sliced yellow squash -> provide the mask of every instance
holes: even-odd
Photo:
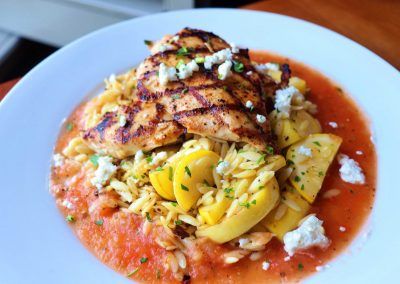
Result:
[[[275,178],[272,178],[265,186],[265,187],[254,194],[252,196],[249,200],[249,206],[241,210],[235,215],[229,218],[223,220],[218,224],[202,229],[196,231],[196,235],[199,237],[207,237],[217,243],[225,243],[235,238],[248,231],[267,215],[275,206],[279,198],[279,187]]]
[[[322,132],[321,126],[318,120],[316,119],[306,111],[304,110],[301,110],[297,111],[292,111],[290,117],[298,134],[301,138],[303,138],[311,134],[320,133]]]
[[[210,205],[203,206],[199,208],[199,214],[203,217],[207,224],[212,225],[214,225],[219,221],[226,211],[226,210],[231,203],[229,199],[225,197],[222,197],[224,198],[220,201]]]
[[[323,183],[326,173],[338,150],[341,144],[342,140],[340,137],[330,134],[313,134],[293,145],[289,148],[286,155],[286,159],[291,161],[294,169],[289,179],[291,183],[295,188],[308,202],[313,203]],[[310,155],[305,155],[304,153],[310,150],[311,151]]]
[[[180,160],[175,169],[173,180],[173,189],[176,200],[181,207],[186,211],[190,209],[197,201],[201,194],[197,189],[197,184],[206,182],[211,185],[215,184],[212,173],[213,169],[216,165],[220,157],[214,152],[206,150],[199,150],[184,157]]]
[[[160,196],[168,200],[175,200],[175,199],[172,180],[173,180],[173,172],[174,170],[172,165],[165,165],[165,166],[154,171],[149,174],[150,181],[154,188]]]
[[[276,126],[276,130],[278,146],[282,149],[293,144],[298,141],[302,138],[297,131],[293,122],[289,119],[282,119],[277,122]]]
[[[284,235],[288,232],[296,228],[300,220],[306,216],[310,208],[309,203],[303,199],[299,193],[293,188],[289,187],[287,192],[286,190],[282,195],[282,199],[278,206],[270,213],[261,222],[269,231],[273,233],[282,241]]]

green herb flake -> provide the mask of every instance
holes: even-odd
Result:
[[[240,73],[244,71],[244,67],[243,63],[236,61],[232,62],[234,63],[234,71]]]
[[[221,80],[222,80],[223,76],[222,74],[218,74],[218,79]]]
[[[182,184],[181,185],[181,189],[185,191],[189,191],[189,188]]]
[[[147,158],[146,156],[146,160],[149,164],[150,163],[153,161],[153,157],[152,156],[148,156]]]
[[[258,189],[260,190],[266,187],[262,185],[263,186],[259,186]]]
[[[143,257],[140,259],[140,263],[142,264],[147,262],[148,260],[148,258],[147,257]]]
[[[240,149],[238,152],[238,154],[244,153],[247,152],[243,149]]]
[[[190,54],[188,53],[190,53],[188,48],[184,47],[182,47],[177,51],[177,55],[180,56],[186,56]]]
[[[152,222],[152,219],[149,213],[149,212],[144,213],[146,214],[146,218],[148,222]]]
[[[71,223],[74,222],[75,222],[75,217],[71,215],[67,215],[66,217],[66,221]]]
[[[175,220],[175,224],[178,225],[182,225],[183,222],[180,220]]]
[[[321,144],[317,141],[313,141],[312,143],[320,147],[321,147]]]
[[[248,210],[250,207],[250,203],[248,202],[243,202],[238,204],[241,205],[239,206],[246,207]]]
[[[319,178],[320,177],[324,176],[324,174],[321,170],[318,174]]]
[[[287,162],[288,165],[294,165],[294,162],[292,160],[288,159]]]
[[[255,199],[250,203],[253,204],[255,205],[256,203],[256,199]]]
[[[171,202],[171,205],[175,207],[177,206],[177,202]]]
[[[196,57],[195,60],[196,63],[204,63],[205,61],[205,57]]]
[[[136,268],[132,271],[130,272],[125,276],[129,277],[133,276],[135,274],[139,271],[139,268]]]
[[[160,166],[156,168],[157,169],[155,170],[159,172],[164,170],[163,167]]]
[[[186,173],[189,177],[193,176],[191,174],[191,172],[188,166],[184,166],[186,167],[184,169]]]
[[[170,97],[174,100],[177,100],[181,98],[182,97],[178,94],[175,94]]]
[[[303,270],[304,269],[304,265],[301,263],[299,263],[298,266],[298,270]]]
[[[262,154],[260,158],[257,160],[257,164],[259,164],[263,161],[265,161],[265,156],[267,155]]]
[[[71,131],[73,130],[74,126],[72,122],[70,122],[66,124],[66,130],[70,132]]]
[[[228,87],[224,85],[223,87],[222,87],[224,91],[227,91],[228,89]]]
[[[101,219],[99,219],[95,221],[95,224],[99,226],[102,226],[104,223],[105,222]]]
[[[186,64],[185,63],[183,60],[179,60],[177,64],[176,65],[176,69],[178,69],[182,66]]]
[[[150,46],[154,43],[150,40],[144,40],[144,44],[148,46]]]
[[[171,167],[169,167],[169,180],[172,181],[173,177],[173,168]]]
[[[266,148],[266,152],[269,154],[273,154],[274,152],[274,148],[271,146],[267,146]]]
[[[89,159],[92,164],[97,167],[98,166],[98,162],[99,156],[97,155],[91,155]]]
[[[230,200],[234,199],[234,197],[229,195],[225,195],[225,198],[232,199]]]
[[[298,182],[302,179],[298,176],[295,176],[294,181],[296,182]]]
[[[301,185],[301,190],[304,190],[305,186],[304,188],[304,184]]]
[[[224,192],[228,194],[232,192],[233,190],[233,188],[226,188],[225,187]]]

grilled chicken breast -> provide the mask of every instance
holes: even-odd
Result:
[[[150,50],[152,54],[139,65],[136,72],[137,80],[137,88],[134,95],[135,97],[131,106],[122,106],[114,112],[106,113],[98,125],[84,131],[83,137],[94,149],[102,151],[117,158],[122,158],[134,154],[139,150],[149,150],[178,141],[182,135],[189,133],[202,135],[228,141],[248,143],[263,151],[272,142],[269,123],[266,108],[266,94],[276,87],[272,80],[256,71],[250,61],[247,49],[232,49],[231,60],[232,66],[230,76],[222,80],[218,70],[221,62],[205,69],[205,64],[199,60],[198,69],[185,79],[178,79],[162,84],[159,77],[160,65],[164,64],[169,67],[173,67],[188,63],[197,58],[204,58],[224,49],[231,51],[231,46],[219,37],[209,32],[185,28],[174,36],[167,36],[158,42],[152,45]],[[125,125],[120,125],[118,119],[123,114],[126,118]]]

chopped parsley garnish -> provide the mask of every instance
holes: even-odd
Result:
[[[274,148],[271,146],[267,146],[266,148],[266,152],[269,154],[273,154],[274,152]]]
[[[301,172],[301,175],[305,175],[305,172]]]
[[[89,159],[91,163],[95,166],[98,166],[98,162],[99,156],[97,155],[91,155]]]
[[[234,71],[240,73],[244,71],[244,67],[243,63],[236,61],[232,62],[234,63]]]
[[[224,192],[228,194],[232,192],[233,190],[233,188],[226,188],[225,187]]]
[[[222,74],[218,74],[218,79],[221,80],[222,80],[223,76]]]
[[[256,199],[255,199],[250,203],[253,204],[255,205],[256,203]]]
[[[72,122],[68,122],[70,123],[67,123],[66,128],[67,131],[72,131],[74,126]]]
[[[163,171],[164,169],[160,166],[156,168],[156,171]]]
[[[304,188],[304,184],[301,185],[301,190],[304,190],[305,186]]]
[[[67,215],[66,217],[66,221],[70,222],[74,222],[75,221],[75,217],[71,215]]]
[[[181,185],[181,189],[185,191],[189,191],[189,188],[182,184]]]
[[[143,257],[140,259],[140,263],[142,264],[147,262],[148,260],[148,258],[147,257]]]
[[[205,57],[196,57],[195,60],[196,63],[204,63],[205,61]]]
[[[237,152],[240,154],[241,153],[245,153],[246,151],[244,149],[241,149]]]
[[[322,145],[317,141],[315,141],[313,142],[312,143],[320,147]]]
[[[189,92],[189,89],[188,88],[184,88],[182,91],[182,94],[185,94]]]
[[[259,164],[263,161],[265,160],[265,156],[263,153],[260,158],[257,160],[257,164]]]
[[[150,216],[149,212],[146,212],[146,217],[147,221],[152,222],[151,216]]]
[[[148,156],[147,158],[146,156],[146,160],[149,164],[150,163],[153,161],[153,157],[152,156]]]
[[[188,166],[184,166],[186,167],[184,169],[188,176],[191,177],[191,175],[192,177],[191,172]]]
[[[241,202],[243,203],[239,203],[239,205],[247,208],[248,210],[250,207],[250,203],[248,202]]]
[[[228,87],[224,85],[223,87],[222,85],[223,90],[226,91],[228,90]]]
[[[225,195],[225,198],[232,199],[230,200],[234,199],[234,197],[229,195]]]
[[[176,69],[179,69],[182,65],[186,65],[185,64],[183,60],[179,60],[177,64],[176,65]]]
[[[298,270],[303,270],[304,266],[302,263],[299,263],[298,266]]]
[[[177,52],[177,55],[180,56],[185,56],[189,55],[190,51],[189,49],[185,47],[181,47]]]
[[[150,40],[144,40],[144,44],[148,46],[152,45],[154,43]]]
[[[294,165],[294,162],[292,161],[293,160],[287,159],[287,164],[290,165]]]
[[[298,182],[302,179],[298,176],[295,176],[294,181],[296,182]]]
[[[135,268],[135,269],[127,274],[127,277],[131,277],[132,276],[138,272],[139,268]]]
[[[171,167],[169,167],[169,180],[172,181],[173,177],[173,168]]]
[[[101,226],[103,225],[104,221],[101,219],[97,220],[95,222],[96,225]]]
[[[175,207],[177,206],[177,202],[171,202],[171,205]]]
[[[263,186],[259,186],[258,189],[260,190],[264,188],[266,186],[261,185]]]
[[[182,225],[183,222],[180,220],[176,220],[175,223],[177,225]]]
[[[324,174],[321,170],[318,174],[319,177],[322,177]]]
[[[175,94],[170,97],[174,100],[177,100],[181,98],[182,97],[178,94]]]

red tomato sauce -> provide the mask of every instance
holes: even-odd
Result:
[[[338,172],[339,168],[336,159],[330,168],[318,197],[311,210],[323,221],[327,236],[331,241],[331,245],[326,249],[313,248],[296,254],[288,261],[284,261],[286,254],[281,243],[276,239],[270,242],[259,261],[251,261],[247,257],[235,264],[228,266],[224,265],[220,256],[228,250],[228,246],[207,243],[202,247],[203,257],[200,261],[194,262],[188,259],[188,273],[191,277],[191,283],[256,283],[297,282],[316,271],[316,266],[324,265],[349,245],[365,222],[373,206],[376,181],[376,155],[374,146],[370,139],[371,133],[366,119],[350,98],[337,86],[321,74],[302,64],[290,59],[268,53],[252,51],[251,58],[257,62],[268,62],[289,63],[292,71],[292,75],[304,79],[311,91],[307,98],[318,106],[316,117],[320,122],[324,133],[331,133],[344,138],[339,152],[348,155],[359,163],[367,179],[365,185],[352,185],[341,180]],[[154,241],[156,235],[162,232],[155,229],[147,236],[141,231],[142,217],[112,209],[104,210],[100,213],[90,213],[88,209],[91,203],[97,199],[83,169],[77,166],[66,164],[65,166],[53,168],[51,178],[51,189],[64,216],[71,215],[75,218],[70,224],[80,241],[101,261],[118,272],[136,281],[148,283],[171,283],[176,282],[170,272],[164,268],[163,261],[167,252]],[[72,130],[62,131],[55,150],[60,153],[71,139],[79,134],[82,122],[83,104],[72,115],[68,121],[75,125]],[[323,193],[331,189],[340,189],[340,194],[332,198],[323,198]],[[64,199],[70,200],[74,206],[70,209],[60,205]],[[262,261],[270,262],[270,268],[266,271],[262,270]],[[339,128],[332,128],[328,122],[336,122]],[[362,151],[363,155],[357,155],[355,151]],[[344,232],[338,230],[341,226],[345,228]],[[114,193],[108,193],[112,197]]]

